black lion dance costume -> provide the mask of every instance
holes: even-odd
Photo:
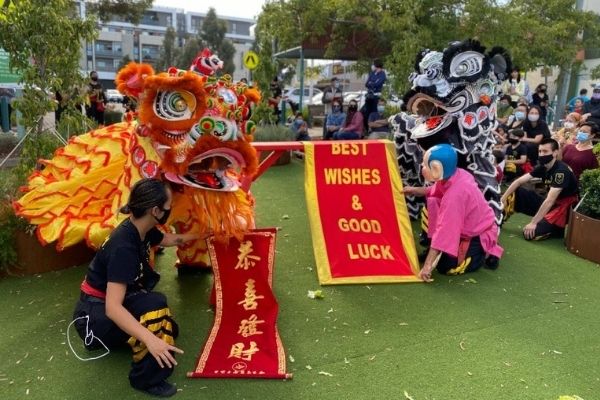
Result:
[[[502,223],[502,206],[500,202],[500,188],[496,178],[496,170],[492,151],[496,142],[493,131],[496,126],[496,111],[497,89],[511,71],[511,60],[504,49],[495,46],[488,54],[476,40],[467,40],[460,42],[453,42],[442,52],[426,49],[418,54],[415,63],[415,71],[409,78],[413,88],[404,95],[404,107],[406,111],[391,117],[397,151],[399,165],[402,171],[403,185],[420,186],[424,184],[420,171],[420,164],[425,151],[436,144],[445,143],[451,144],[459,154],[458,166],[471,172],[495,214],[497,223]],[[417,217],[422,206],[417,199],[408,197],[409,213],[413,219]]]

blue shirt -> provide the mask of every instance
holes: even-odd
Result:
[[[380,112],[376,111],[371,113],[370,114],[368,118],[368,122],[372,122],[380,120],[385,119],[383,113],[378,113]],[[388,126],[381,126],[383,127],[370,128],[368,129],[372,132],[388,132]]]
[[[341,127],[344,124],[346,117],[345,113],[341,112],[337,112],[337,113],[334,112],[327,115],[326,123],[326,127],[333,126]]]
[[[378,71],[380,72],[374,71],[370,71],[367,81],[365,85],[368,90],[377,93],[382,91],[383,85],[386,80],[386,74],[384,70]]]

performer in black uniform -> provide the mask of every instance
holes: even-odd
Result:
[[[530,172],[515,180],[506,191],[501,200],[507,217],[514,212],[519,212],[533,217],[530,223],[524,227],[523,233],[526,240],[541,240],[551,236],[563,238],[570,207],[577,202],[577,194],[578,190],[577,181],[572,171],[564,162],[557,160],[559,146],[555,139],[543,139],[539,146],[538,165]],[[533,178],[540,178],[546,186],[547,194],[544,198],[534,191],[526,189],[520,186]]]
[[[170,212],[172,197],[170,189],[161,181],[154,179],[144,179],[133,185],[127,206],[121,207],[121,212],[132,215],[119,225],[101,247],[90,264],[86,277],[81,286],[81,295],[74,312],[75,326],[88,349],[100,348],[100,342],[90,338],[97,338],[110,349],[129,343],[133,351],[133,361],[129,376],[130,384],[135,388],[149,394],[163,397],[175,395],[177,388],[165,380],[171,375],[176,364],[174,353],[184,353],[173,344],[178,334],[178,326],[173,319],[164,294],[152,291],[161,276],[149,265],[150,250],[154,246],[173,246],[201,238],[195,234],[178,235],[160,232],[155,225],[166,223]]]

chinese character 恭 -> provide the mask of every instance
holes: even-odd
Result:
[[[238,332],[236,332],[244,337],[261,334],[264,332],[257,330],[257,325],[266,321],[257,319],[259,318],[253,313],[249,318],[241,321]]]
[[[255,284],[255,280],[249,278],[245,285],[246,287],[244,299],[236,304],[243,305],[245,310],[257,310],[258,304],[256,300],[260,299],[264,299],[264,296],[258,296],[257,297],[254,282]]]
[[[247,361],[251,361],[252,357],[255,353],[259,351],[259,349],[254,341],[251,341],[248,349],[244,350],[244,344],[240,342],[241,343],[235,343],[231,348],[230,354],[228,358],[232,358],[232,357],[240,359]]]
[[[256,256],[251,254],[253,250],[251,241],[242,242],[238,250],[239,251],[238,258],[238,262],[235,267],[235,269],[242,269],[247,270],[251,267],[256,266],[256,261],[260,261],[262,257]]]

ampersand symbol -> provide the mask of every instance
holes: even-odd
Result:
[[[352,209],[356,211],[361,211],[363,208],[358,195],[353,195],[352,198]]]

